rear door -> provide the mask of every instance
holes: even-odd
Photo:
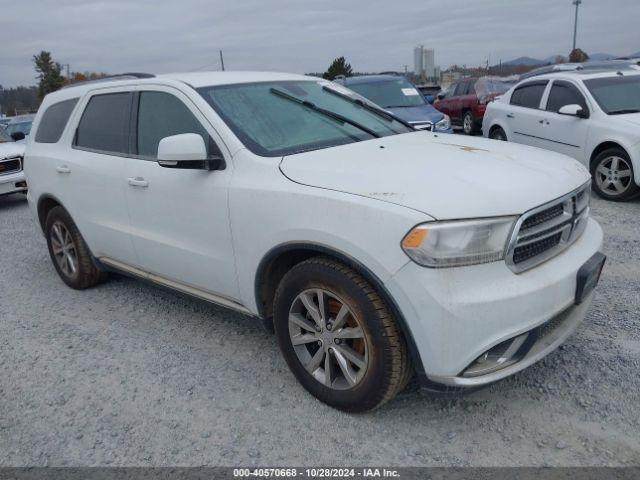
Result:
[[[544,139],[541,146],[573,157],[580,161],[584,161],[584,151],[590,123],[588,119],[558,113],[561,107],[573,104],[578,104],[590,115],[590,108],[586,99],[575,84],[562,80],[555,80],[552,84],[546,103],[546,115],[541,135]]]
[[[450,111],[449,115],[453,122],[459,125],[462,123],[462,109],[463,97],[466,93],[468,89],[469,81],[464,81],[459,83],[458,83],[452,97],[450,101],[449,107]]]
[[[458,85],[457,83],[453,83],[446,92],[444,98],[438,100],[434,105],[435,108],[443,113],[448,114],[451,118],[451,110],[452,100],[456,89]]]
[[[64,156],[57,157],[52,166],[55,170],[56,190],[67,208],[95,256],[99,257],[106,256],[127,263],[135,263],[136,257],[129,233],[129,219],[125,197],[125,188],[122,181],[129,144],[130,111],[133,95],[127,87],[97,90],[81,100],[77,123],[71,149],[66,148]]]
[[[542,147],[544,141],[542,137],[543,133],[543,125],[547,115],[541,108],[542,100],[548,84],[547,80],[533,81],[525,83],[517,87],[511,95],[509,105],[506,110],[506,118],[512,132],[510,140],[515,142],[533,146]]]
[[[204,116],[185,94],[174,88],[166,86],[146,86],[135,94],[132,136],[132,156],[128,159],[121,181],[125,188],[131,220],[131,232],[138,258],[138,267],[145,271],[179,283],[234,300],[239,297],[228,212],[228,188],[232,173],[229,153],[217,134]],[[210,155],[221,154],[226,158],[226,169],[216,171],[163,168],[157,162],[158,144],[162,138],[183,133],[195,133],[203,136]]]

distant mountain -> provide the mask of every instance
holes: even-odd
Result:
[[[628,56],[631,58],[640,58],[640,51],[634,53]]]
[[[503,62],[502,65],[509,66],[534,66],[543,65],[547,63],[547,61],[524,56],[505,62]]]
[[[616,57],[618,56],[605,53],[595,53],[591,54],[587,54],[589,55],[589,59],[595,61],[601,61],[613,59],[618,58]]]

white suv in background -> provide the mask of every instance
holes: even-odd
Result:
[[[601,228],[589,215],[589,172],[574,159],[505,143],[417,131],[386,112],[321,79],[290,74],[215,72],[155,76],[131,75],[66,88],[45,97],[28,141],[26,166],[30,206],[45,235],[53,264],[65,284],[80,290],[102,282],[110,270],[145,279],[273,323],[283,356],[300,383],[321,401],[349,412],[376,408],[404,388],[414,372],[425,389],[485,386],[523,369],[557,348],[586,315],[603,264]]]
[[[587,166],[592,174],[594,190],[605,199],[621,201],[631,199],[640,194],[640,72],[635,65],[623,65],[610,68],[561,71],[534,76],[524,80],[487,107],[483,122],[483,136],[499,140],[506,140],[551,150],[571,156]]]

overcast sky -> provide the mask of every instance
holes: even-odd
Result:
[[[413,66],[413,47],[419,43],[436,49],[436,64],[446,67],[452,64],[480,65],[489,57],[492,64],[522,56],[541,58],[557,54],[568,54],[571,48],[574,10],[570,0],[344,0],[340,1],[300,0],[20,0],[0,8],[3,47],[0,51],[0,84],[6,87],[35,84],[32,55],[42,50],[51,51],[55,60],[63,64],[70,63],[72,71],[95,71],[113,73],[129,71],[163,72],[219,69],[218,50],[223,49],[226,70],[274,70],[301,73],[325,70],[333,58],[344,55],[356,71],[402,70],[404,65]],[[590,53],[598,52],[625,55],[640,51],[640,0],[583,0],[579,21],[578,46]]]

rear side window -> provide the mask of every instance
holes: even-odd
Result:
[[[546,110],[553,112],[558,112],[561,107],[568,105],[575,104],[580,105],[583,109],[587,109],[586,101],[582,95],[575,86],[567,82],[555,81],[552,85],[547,103]]]
[[[538,109],[540,105],[540,102],[546,86],[547,82],[540,82],[536,83],[532,83],[526,84],[515,89],[510,100],[510,104],[534,109]]]
[[[128,154],[128,138],[131,102],[132,95],[128,92],[96,95],[89,100],[77,129],[75,145],[78,147],[110,153]]]
[[[199,134],[205,142],[209,154],[209,135],[201,124],[183,102],[169,93],[145,91],[140,93],[138,112],[137,145],[137,152],[140,156],[156,158],[160,140],[169,136],[187,133]]]
[[[51,105],[44,113],[41,119],[35,138],[35,142],[40,143],[54,143],[58,142],[73,110],[78,101],[78,97]]]

